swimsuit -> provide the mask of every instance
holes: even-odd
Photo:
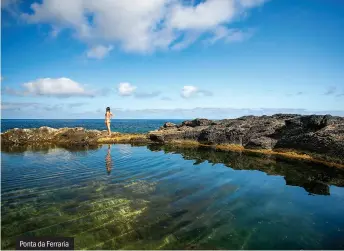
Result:
[[[105,115],[105,123],[110,123],[110,117],[107,117],[107,115]]]

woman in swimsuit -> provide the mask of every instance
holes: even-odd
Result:
[[[111,119],[113,115],[110,111],[110,107],[108,107],[106,108],[105,119],[105,123],[107,127],[108,134],[110,137],[111,133],[110,124],[110,119]]]

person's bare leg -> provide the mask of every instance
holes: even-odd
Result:
[[[111,133],[110,124],[108,121],[107,126],[108,134],[110,137]]]
[[[105,120],[105,125],[108,133],[109,130],[108,125],[108,124]]]

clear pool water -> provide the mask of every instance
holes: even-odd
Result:
[[[1,154],[1,215],[1,249],[15,248],[15,237],[20,236],[74,236],[76,249],[340,249],[344,249],[344,170],[337,169],[296,161],[292,161],[266,156],[258,156],[216,151],[206,148],[182,148],[156,145],[144,146],[118,145],[104,145],[94,149],[68,149],[39,146],[3,148]]]

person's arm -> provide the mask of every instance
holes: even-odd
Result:
[[[110,113],[110,116],[113,117],[113,113]]]

